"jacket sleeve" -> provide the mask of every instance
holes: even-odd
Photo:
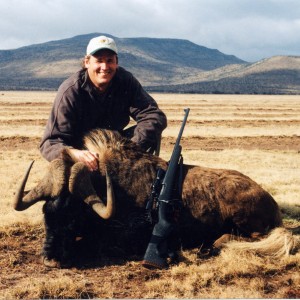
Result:
[[[56,97],[50,114],[40,146],[40,151],[43,157],[49,161],[51,161],[59,157],[63,148],[73,146],[74,140],[74,135],[76,120],[76,114],[74,109],[74,105],[73,96],[71,93],[64,93],[59,90]]]
[[[159,109],[157,104],[155,100],[144,90],[139,82],[133,77],[133,85],[132,83],[133,90],[132,101],[130,109],[130,115],[137,123],[132,140],[138,144],[146,150],[150,148],[155,149],[158,139],[167,125],[167,119],[165,114]]]

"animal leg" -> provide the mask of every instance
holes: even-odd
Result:
[[[214,242],[213,247],[218,249],[222,249],[224,245],[225,244],[229,242],[234,240],[235,241],[242,240],[246,241],[250,241],[250,239],[248,238],[243,238],[243,237],[232,234],[224,234]]]
[[[56,220],[51,210],[52,209],[52,203],[45,204],[44,211],[45,214],[44,216],[45,234],[45,238],[43,246],[42,255],[42,261],[45,266],[52,268],[60,268],[60,264],[59,260],[58,249],[59,239],[56,226],[55,227]],[[50,210],[45,212],[46,209]]]
[[[224,234],[220,237],[210,246],[202,248],[199,250],[198,257],[204,259],[208,258],[212,256],[217,256],[225,246],[228,242],[235,241],[253,242],[261,239],[263,236],[262,234],[255,232],[256,233],[252,233],[250,237],[245,237],[240,235],[232,234]]]
[[[53,200],[46,202],[43,208],[44,214],[44,220],[46,237],[44,242],[42,256],[43,254],[43,262],[45,266],[53,268],[59,268],[63,266],[66,267],[70,265],[70,257],[72,257],[72,243],[73,239],[75,240],[73,231],[75,215],[72,211],[72,199],[66,195],[62,195]]]
[[[231,241],[242,241],[251,242],[259,240],[262,236],[263,235],[257,232],[253,232],[250,237],[245,237],[237,235],[231,234],[224,234],[214,242],[214,243],[211,250],[212,251],[212,255],[216,255],[217,254],[221,251],[225,244]]]

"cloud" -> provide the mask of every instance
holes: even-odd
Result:
[[[254,61],[275,55],[299,55],[300,33],[300,6],[298,0],[245,0],[241,1],[231,0],[93,0],[25,0],[21,1],[12,0],[0,2],[1,17],[0,22],[0,49],[10,49],[32,44],[71,37],[77,35],[95,32],[108,33],[118,37],[153,37],[186,39],[203,46],[217,49],[227,54],[232,54],[249,61]]]

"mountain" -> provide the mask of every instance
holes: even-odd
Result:
[[[300,94],[300,56],[275,56],[270,58],[262,60],[256,63],[227,66],[208,72],[201,73],[198,78],[190,79],[194,82],[186,83],[178,83],[174,85],[161,85],[148,87],[151,92],[165,92],[188,93],[213,93],[236,94]]]
[[[248,63],[232,55],[226,55],[215,49],[210,49],[193,43],[187,40],[175,39],[143,38],[120,38],[105,34],[114,38],[119,50],[119,64],[132,72],[149,91],[163,92],[198,93],[283,93],[300,94],[299,74],[300,64],[300,57],[291,57],[287,56],[273,57],[254,63]],[[102,35],[100,32],[91,34],[81,35],[66,39],[27,46],[12,50],[0,50],[0,89],[5,90],[11,89],[26,90],[36,89],[41,90],[57,89],[60,83],[72,73],[79,69],[88,43],[91,38]]]

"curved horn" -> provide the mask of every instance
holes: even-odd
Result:
[[[115,207],[115,201],[113,189],[110,176],[106,173],[107,197],[107,204],[105,205],[96,192],[91,182],[90,173],[87,167],[83,163],[79,162],[74,164],[72,168],[69,183],[69,189],[71,193],[84,199],[84,202],[91,206],[94,211],[103,219],[108,219],[112,217],[114,213]]]
[[[96,197],[92,196],[87,197],[84,201],[86,203],[91,206],[94,211],[102,218],[105,219],[109,219],[113,216],[115,208],[115,201],[113,189],[110,176],[109,176],[106,171],[106,176],[107,196],[107,202],[105,207],[105,205],[100,198],[96,195]]]
[[[20,211],[27,209],[29,207],[35,203],[35,202],[31,204],[32,201],[26,202],[23,199],[24,191],[29,175],[34,162],[35,161],[32,161],[29,166],[24,176],[20,186],[16,194],[13,206],[15,210]]]
[[[48,171],[42,180],[38,184],[38,185],[28,192],[24,192],[25,187],[34,161],[32,161],[26,173],[16,194],[13,206],[15,210],[20,211],[25,210],[34,204],[40,201],[45,200],[50,197],[54,198],[58,196],[66,185],[66,179],[68,176],[70,167],[62,160],[56,159],[50,163]]]

